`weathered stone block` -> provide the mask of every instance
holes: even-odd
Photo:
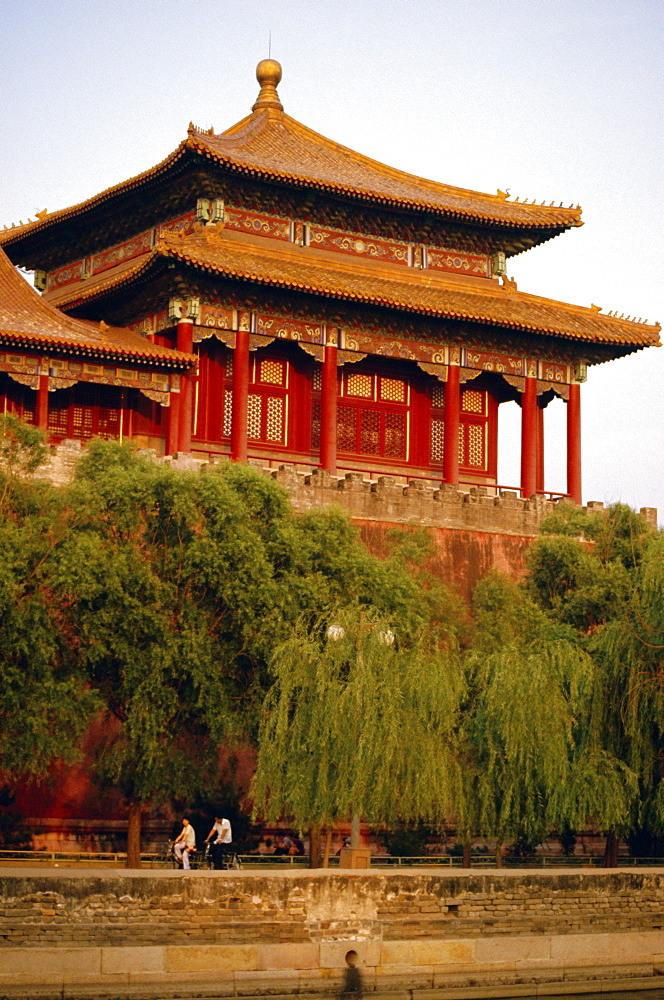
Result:
[[[127,974],[164,972],[164,947],[154,946],[148,947],[102,947],[101,952],[101,973],[106,974]]]
[[[253,971],[257,969],[257,946],[253,944],[240,944],[236,945],[170,945],[165,947],[164,967],[167,972],[177,973],[182,972],[196,972]]]
[[[478,962],[494,962],[499,963],[531,960],[545,960],[551,958],[551,940],[549,936],[527,937],[482,937],[475,944],[475,957]]]
[[[423,966],[444,965],[473,962],[475,958],[476,941],[463,940],[405,940],[400,941],[383,941],[381,948],[380,963],[381,967],[396,965]]]
[[[257,944],[257,970],[281,970],[285,969],[296,970],[313,969],[319,966],[320,944],[307,942],[297,943],[285,943],[272,944],[262,943]]]

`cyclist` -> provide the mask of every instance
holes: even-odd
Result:
[[[207,844],[214,837],[211,847],[212,856],[214,868],[217,870],[223,869],[225,865],[225,859],[231,851],[232,835],[231,823],[228,819],[220,817],[215,817],[214,823],[205,841]]]
[[[189,853],[195,851],[196,843],[196,838],[194,829],[187,818],[183,816],[182,823],[182,830],[174,842],[173,846],[173,850],[177,860],[181,863],[184,870],[189,870],[190,866]]]

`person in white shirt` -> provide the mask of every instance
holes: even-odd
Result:
[[[189,853],[196,850],[196,838],[194,829],[187,818],[182,818],[182,830],[174,842],[173,850],[178,861],[181,862],[184,870],[189,870],[190,866]]]
[[[220,817],[215,817],[214,823],[206,839],[206,844],[214,837],[212,845],[212,856],[215,869],[219,870],[223,868],[225,856],[230,853],[230,845],[232,842],[232,830],[230,820]]]

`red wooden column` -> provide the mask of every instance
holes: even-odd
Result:
[[[581,427],[580,386],[577,382],[569,385],[569,399],[567,403],[567,491],[571,499],[578,505],[582,505],[581,452]]]
[[[443,447],[443,482],[450,485],[458,486],[459,480],[459,437],[460,415],[460,369],[458,365],[449,364],[444,391],[444,424]]]
[[[193,387],[193,375],[184,373],[181,377],[181,384],[178,421],[178,432],[177,451],[185,453],[191,451]],[[176,346],[178,350],[189,354],[193,353],[193,318],[183,318],[178,321]]]
[[[544,493],[545,482],[544,465],[544,408],[538,405],[536,406],[537,429],[537,452],[536,475],[536,492],[540,494]]]
[[[337,344],[327,343],[324,349],[324,358],[322,366],[321,395],[320,462],[319,467],[332,474],[336,473],[337,465]]]
[[[48,371],[45,367],[43,358],[40,367],[40,373],[38,382],[35,419],[36,425],[40,430],[47,431],[48,427]]]
[[[522,397],[521,460],[521,496],[529,499],[536,491],[537,481],[537,383],[536,378],[526,376],[524,391]]]
[[[247,438],[249,367],[249,332],[245,330],[238,330],[236,334],[236,342],[233,357],[232,386],[231,450],[231,459],[240,462],[247,461]]]
[[[181,392],[171,392],[167,412],[166,448],[165,455],[174,455],[178,450],[179,421],[180,399]]]

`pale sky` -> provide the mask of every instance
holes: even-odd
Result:
[[[581,204],[585,225],[510,261],[509,272],[521,290],[663,322],[662,272],[664,260],[663,164],[664,2],[647,0],[263,0],[0,0],[1,65],[4,95],[0,108],[0,226],[76,203],[157,163],[185,137],[188,122],[221,131],[247,115],[256,97],[255,65],[270,52],[284,67],[279,93],[287,113],[325,135],[391,165],[448,183],[485,191],[509,190],[512,197]],[[664,463],[662,452],[664,349],[652,349],[591,369],[582,393],[584,499],[657,507],[664,523]],[[546,489],[565,491],[564,403],[555,401],[545,416]],[[499,407],[500,483],[516,486],[519,479],[519,413],[515,403]]]

